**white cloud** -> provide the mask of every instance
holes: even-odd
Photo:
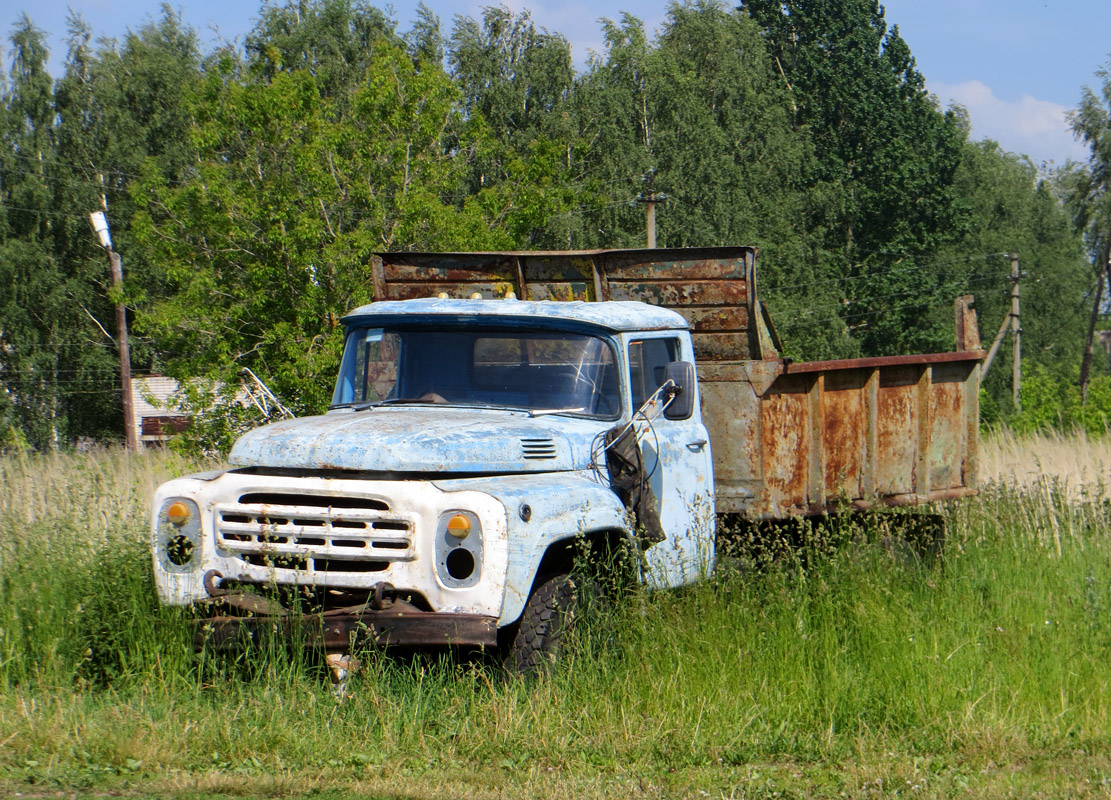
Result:
[[[974,139],[989,138],[998,141],[1005,150],[1029,155],[1037,165],[1047,161],[1061,166],[1069,159],[1082,160],[1087,157],[1087,149],[1074,139],[1066,119],[1069,108],[1025,94],[1016,100],[998,98],[990,87],[977,79],[956,84],[930,83],[928,89],[938,96],[944,108],[955,102],[965,107],[970,113]]]

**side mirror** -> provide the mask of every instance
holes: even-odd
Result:
[[[673,386],[667,391],[670,401],[664,411],[665,418],[673,420],[682,420],[689,419],[693,413],[695,393],[696,377],[695,365],[690,362],[680,361],[668,363],[665,369],[665,381],[673,381]]]

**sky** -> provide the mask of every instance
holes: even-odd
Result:
[[[1067,123],[1067,112],[1078,104],[1084,86],[1098,87],[1096,72],[1111,59],[1111,0],[888,0],[884,3],[888,25],[898,25],[932,91],[944,108],[956,102],[970,111],[974,138],[993,138],[1006,150],[1027,155],[1039,166],[1052,166],[1086,158],[1086,149],[1074,140]],[[0,28],[6,36],[23,11],[50,36],[52,72],[59,75],[65,55],[65,22],[68,8],[85,16],[98,36],[120,37],[159,15],[159,0],[5,0],[0,0]],[[667,0],[566,0],[507,0],[501,4],[517,12],[528,8],[538,25],[568,37],[577,66],[584,67],[590,52],[603,49],[599,18],[617,19],[629,8],[653,32],[665,21]],[[259,6],[258,0],[190,0],[170,3],[197,30],[205,44],[240,38],[251,29]],[[497,4],[496,0],[425,0],[449,31],[455,15],[479,17],[483,6]],[[418,0],[374,3],[393,14],[400,32],[410,29]],[[4,68],[11,66],[5,54]]]

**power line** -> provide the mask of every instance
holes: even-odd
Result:
[[[923,271],[931,268],[961,263],[969,263],[975,260],[986,260],[993,257],[1010,255],[1008,253],[992,253],[979,256],[971,256],[960,259],[912,265],[904,268],[896,269],[894,265],[887,269],[870,270],[866,273],[855,275],[846,275],[823,280],[800,284],[781,284],[765,287],[765,291],[776,291],[787,289],[791,290],[858,280],[864,280],[879,276]]]
[[[94,172],[99,175],[123,177],[137,179],[144,179],[143,175],[116,170],[103,169],[90,165],[79,165],[54,159],[44,158],[13,152],[14,157],[19,158],[36,163],[40,163],[66,167],[84,172],[89,171]],[[167,178],[163,178],[167,183],[184,184],[188,182]]]
[[[910,300],[895,304],[891,307],[831,316],[813,317],[805,313],[798,314],[793,322],[783,325],[777,325],[778,330],[791,330],[827,322],[842,322],[852,319],[862,319],[883,314],[890,314],[895,310],[912,306],[915,302]],[[975,279],[971,279],[964,284],[971,285],[995,280],[1000,276],[996,275]],[[855,304],[862,305],[870,300],[862,300]],[[798,316],[810,317],[799,321]],[[837,307],[835,306],[825,306],[822,308]],[[888,298],[900,295],[889,295]],[[1008,276],[1010,273],[1001,273]]]
[[[815,310],[843,307],[847,305],[855,305],[876,302],[881,300],[923,294],[923,290],[914,289],[885,295],[870,296],[855,300],[848,300],[844,302],[811,306],[804,312],[799,312],[806,314]],[[964,284],[980,283],[1009,275],[1009,272],[1000,272],[969,278]],[[935,291],[940,291],[942,287],[938,286]]]

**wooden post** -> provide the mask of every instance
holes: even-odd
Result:
[[[656,248],[655,206],[657,202],[664,202],[667,198],[665,193],[654,193],[654,170],[649,170],[646,176],[646,193],[637,197],[636,201],[646,204],[646,212],[647,248],[652,249]]]
[[[138,451],[139,445],[134,414],[131,383],[130,356],[125,304],[121,299],[116,305],[116,318],[120,365],[120,371],[127,450]],[[118,294],[122,291],[122,263],[119,254],[110,248],[106,248],[110,260],[113,290]]]

